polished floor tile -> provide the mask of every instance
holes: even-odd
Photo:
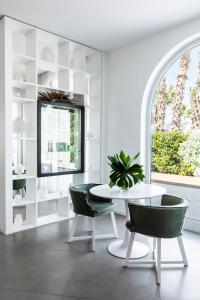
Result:
[[[152,267],[138,267],[134,266],[129,268],[123,268],[123,260],[110,255],[107,251],[107,247],[111,240],[98,240],[96,243],[96,252],[91,252],[91,241],[81,241],[68,244],[67,241],[72,224],[72,221],[64,221],[11,235],[0,237],[0,300],[25,300],[112,300],[200,300],[200,290],[198,281],[200,265],[200,235],[185,231],[184,236],[185,247],[189,260],[189,264],[188,268],[163,268],[162,273],[162,282],[161,287],[156,285],[155,273]],[[177,259],[180,255],[176,240],[165,240],[162,245],[163,251],[163,256],[172,259]],[[112,232],[111,222],[108,217],[97,219],[97,233],[108,233]],[[86,218],[81,218],[76,234],[90,234],[91,224]],[[120,236],[123,236],[125,218],[121,216],[117,216],[117,222]],[[151,247],[153,241],[137,235],[137,239],[144,241]]]

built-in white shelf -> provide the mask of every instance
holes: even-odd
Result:
[[[73,217],[73,208],[70,196],[66,189],[72,184],[80,184],[86,182],[100,182],[100,152],[101,142],[100,138],[101,118],[101,52],[68,40],[7,17],[0,20],[1,32],[6,33],[6,38],[0,37],[1,46],[7,48],[6,55],[2,52],[0,61],[5,61],[6,69],[6,75],[4,65],[0,66],[1,76],[6,78],[6,83],[0,82],[0,96],[2,100],[0,104],[0,110],[6,112],[6,116],[0,120],[0,128],[7,128],[5,150],[0,158],[2,161],[6,157],[4,173],[9,175],[1,182],[4,188],[17,184],[16,180],[26,180],[26,197],[17,201],[13,199],[13,189],[2,191],[2,198],[0,202],[6,209],[6,214],[0,224],[0,231],[7,233],[16,232],[59,221],[66,220]],[[94,138],[86,139],[85,148],[85,166],[93,166],[83,174],[73,174],[44,178],[37,178],[37,100],[39,91],[60,91],[74,95],[74,101],[81,105],[85,105],[85,133],[90,132],[94,133]],[[19,115],[27,125],[26,132],[19,142],[13,133],[13,122]],[[11,161],[15,165],[20,162],[26,169],[27,174],[12,175]],[[16,214],[23,214],[24,224],[17,226],[13,224]],[[45,186],[49,192],[44,198],[40,198],[38,190]],[[62,194],[54,191],[66,191]]]
[[[17,225],[13,224],[13,232],[19,232],[25,230],[31,229],[35,227],[35,225],[31,224],[27,224],[25,223],[21,225]]]
[[[21,206],[26,205],[34,204],[36,202],[33,200],[29,200],[25,198],[21,198],[23,199],[17,200],[13,199],[12,201],[13,207]]]
[[[13,53],[13,59],[15,62],[19,62],[25,64],[25,65],[30,63],[36,60],[35,59],[35,58],[25,55],[16,53]]]
[[[14,180],[27,179],[34,179],[37,177],[35,176],[26,174],[22,174],[20,175],[12,175],[12,179]]]
[[[37,225],[40,226],[48,224],[57,222],[66,220],[74,217],[74,214],[72,213],[71,212],[69,216],[61,216],[57,214],[53,214],[42,217],[38,217],[37,220]]]
[[[35,83],[25,81],[13,80],[12,83],[13,88],[14,87],[23,88],[35,86]]]
[[[55,87],[51,87],[46,85],[37,84],[39,85],[37,85],[39,90],[42,89],[56,91],[62,91],[68,93],[72,93],[72,91],[65,89]]]
[[[57,63],[53,63],[46,61],[40,60],[38,61],[37,70],[38,74],[43,73],[41,72],[47,71],[56,72],[64,70],[69,70],[69,67],[63,65],[55,64]]]
[[[69,193],[64,194],[56,193],[49,193],[45,196],[47,197],[42,198],[44,197],[39,197],[38,195],[37,200],[37,202],[52,201],[50,200],[62,199],[67,198],[69,197]]]
[[[37,140],[36,137],[20,137],[20,140],[23,141],[36,141]],[[18,139],[18,137],[14,136],[13,139]]]
[[[26,104],[33,103],[37,103],[35,99],[26,98],[12,97],[14,103]]]

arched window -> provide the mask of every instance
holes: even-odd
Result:
[[[151,181],[151,175],[154,179],[165,174],[171,174],[171,177],[176,176],[200,176],[200,34],[196,34],[191,37],[183,41],[170,51],[161,61],[154,70],[147,84],[143,98],[141,120],[141,162],[144,166],[147,183]]]

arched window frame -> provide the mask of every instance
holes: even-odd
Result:
[[[144,167],[144,171],[145,175],[146,183],[151,183],[151,164],[152,130],[152,110],[154,95],[157,87],[160,81],[163,76],[167,71],[172,64],[186,52],[191,49],[199,45],[200,43],[200,33],[197,33],[179,43],[166,54],[158,64],[153,71],[147,83],[143,96],[141,112],[141,126],[140,159],[141,163]]]

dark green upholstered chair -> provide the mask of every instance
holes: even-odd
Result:
[[[111,199],[102,198],[95,196],[90,193],[90,189],[98,185],[98,184],[91,183],[89,184],[82,184],[75,186],[69,188],[70,193],[73,205],[75,215],[71,233],[68,242],[75,241],[75,240],[92,239],[92,250],[95,251],[95,238],[108,238],[113,237],[117,238],[118,236],[114,212],[116,205]],[[95,235],[95,218],[101,216],[106,215],[110,213],[114,232],[114,234]],[[92,219],[92,236],[88,236],[74,237],[74,235],[79,216],[81,215],[89,217]]]
[[[180,263],[184,264],[184,267],[188,265],[182,239],[182,230],[186,212],[188,205],[188,201],[178,197],[169,195],[163,195],[160,204],[156,206],[153,204],[143,204],[139,202],[129,202],[130,220],[125,224],[131,233],[126,257],[125,266],[128,266],[130,259],[130,254],[133,246],[134,248],[134,241],[135,233],[139,233],[144,235],[149,236],[154,238],[153,260],[148,260],[138,261],[138,263],[151,263],[155,264],[157,273],[157,283],[160,284],[161,276],[161,264],[167,264]],[[182,261],[161,261],[161,238],[177,238],[181,253],[182,257]],[[155,256],[155,250],[157,251]]]
[[[17,179],[19,180],[14,180],[13,183],[13,190],[19,190],[24,188],[25,190],[26,188],[26,180],[24,179]]]

